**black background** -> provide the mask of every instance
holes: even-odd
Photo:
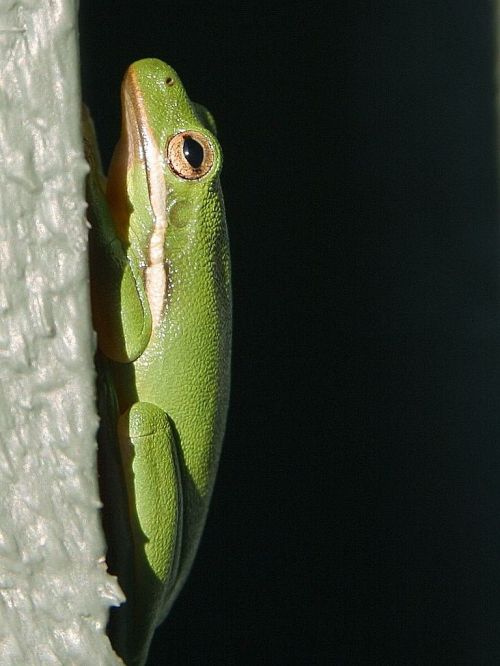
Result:
[[[149,664],[480,664],[500,664],[500,328],[498,211],[496,205],[492,5],[488,2],[348,2],[200,3],[83,1],[80,9],[83,93],[94,114],[106,161],[119,134],[119,81],[129,62],[142,57],[160,57],[176,67],[191,97],[213,110],[225,156],[223,180],[233,257],[235,316],[232,399],[225,446],[209,520],[193,572],[171,614],[155,638]]]

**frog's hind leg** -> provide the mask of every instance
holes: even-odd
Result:
[[[162,409],[151,403],[137,402],[119,418],[118,433],[129,505],[132,537],[134,542],[135,562],[133,589],[124,591],[130,599],[127,644],[138,647],[141,653],[136,659],[132,653],[126,663],[140,664],[146,653],[155,628],[163,620],[177,576],[182,536],[182,487],[177,453],[178,449],[177,437],[168,416]]]

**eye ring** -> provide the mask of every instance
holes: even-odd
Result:
[[[198,180],[204,177],[212,168],[214,161],[214,149],[208,138],[198,131],[181,131],[169,139],[167,146],[167,162],[172,172],[183,179],[190,180]]]

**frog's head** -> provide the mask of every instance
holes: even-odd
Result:
[[[169,226],[180,229],[197,219],[196,209],[203,205],[207,192],[216,187],[222,163],[222,154],[214,134],[215,128],[212,117],[204,108],[191,102],[176,72],[168,65],[157,59],[146,59],[134,63],[127,71],[122,86],[122,132],[111,162],[108,180],[107,195],[112,214],[122,239],[136,247],[141,261],[148,265],[163,261],[162,248]]]

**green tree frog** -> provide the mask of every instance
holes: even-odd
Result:
[[[101,426],[99,437],[99,469],[110,570],[117,574],[128,601],[112,616],[109,629],[114,647],[128,665],[144,665],[153,632],[166,616],[190,569],[203,528],[216,473],[226,418],[229,393],[231,330],[230,259],[223,201],[219,180],[222,158],[211,114],[203,107],[190,101],[175,70],[155,58],[132,63],[124,78],[121,91],[122,129],[105,182],[92,123],[86,110],[83,119],[84,148],[91,169],[87,179],[88,218],[90,223],[90,270],[93,319],[97,334],[98,395]]]

